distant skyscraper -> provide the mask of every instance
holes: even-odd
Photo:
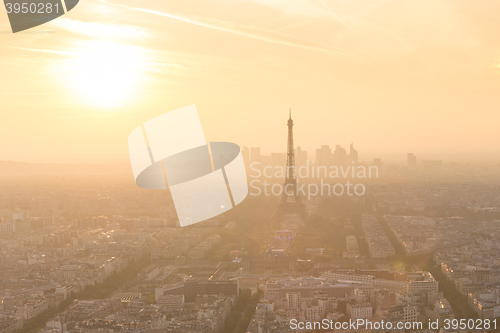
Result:
[[[251,162],[260,162],[261,160],[261,152],[259,147],[252,147],[250,150],[250,156]]]
[[[250,152],[248,148],[249,147],[243,146],[242,153],[242,154],[244,161],[246,164],[249,163],[250,159]]]
[[[320,149],[316,149],[316,164],[319,165],[329,165],[332,161],[332,152],[329,146],[330,145],[322,145]]]
[[[350,146],[349,161],[351,162],[358,163],[358,151],[355,149],[354,148],[353,143],[351,143]]]
[[[408,166],[415,167],[417,163],[417,159],[415,155],[412,153],[408,153],[407,156],[407,160]]]
[[[334,165],[345,165],[347,162],[347,153],[345,149],[339,145],[336,145],[335,151],[334,151],[333,155],[333,159]]]

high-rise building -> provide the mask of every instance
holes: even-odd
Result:
[[[332,159],[332,152],[329,146],[330,145],[322,145],[320,149],[316,149],[316,164],[319,165],[328,165],[331,163]]]
[[[357,164],[358,162],[358,152],[354,147],[352,142],[350,145],[349,162]]]
[[[417,163],[417,159],[415,155],[412,153],[408,153],[407,156],[407,162],[408,166],[413,167],[415,167]]]
[[[287,292],[286,295],[286,302],[285,307],[289,309],[298,309],[300,308],[301,298],[301,293],[299,292]]]
[[[250,149],[250,158],[251,162],[261,162],[261,154],[260,147],[253,147],[251,148]]]
[[[339,145],[336,145],[335,152],[334,150],[333,157],[333,161],[334,165],[345,165],[347,162],[347,153],[345,149]]]
[[[250,152],[248,148],[249,147],[243,146],[242,152],[242,156],[245,164],[248,164],[250,161]]]

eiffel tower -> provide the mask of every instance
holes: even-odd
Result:
[[[304,218],[307,216],[305,208],[297,188],[297,182],[295,162],[295,158],[293,136],[293,121],[291,117],[291,109],[290,107],[288,123],[287,121],[288,131],[287,158],[286,171],[286,178],[283,187],[283,192],[280,203],[277,210],[276,215],[280,218],[286,215],[297,214]]]

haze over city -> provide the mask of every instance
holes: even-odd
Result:
[[[0,333],[433,333],[500,332],[500,108],[500,49],[498,43],[500,0],[437,0],[4,0],[6,11],[0,10],[0,257]]]

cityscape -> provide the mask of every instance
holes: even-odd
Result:
[[[0,20],[0,333],[500,333],[500,91],[499,0],[149,0],[2,0]]]
[[[242,148],[248,175],[252,172],[251,163],[257,163],[260,169],[282,167],[286,172],[280,178],[273,174],[267,178],[283,187],[292,186],[292,191],[282,191],[281,196],[251,195],[239,206],[221,215],[181,229],[169,191],[140,189],[121,179],[109,180],[116,167],[94,165],[94,174],[57,170],[58,177],[34,164],[17,165],[13,162],[1,162],[2,179],[15,179],[24,185],[6,184],[0,188],[1,303],[0,328],[2,333],[25,332],[163,332],[264,333],[322,331],[345,332],[429,332],[460,319],[480,319],[493,330],[500,313],[500,186],[496,167],[447,164],[440,161],[420,161],[411,153],[399,164],[387,165],[380,159],[362,163],[352,143],[348,152],[338,144],[333,152],[327,144],[317,150],[312,162],[306,152],[293,146],[293,120],[290,114],[287,152],[263,156],[257,148]],[[300,183],[317,184],[322,176],[300,178],[300,167],[310,168],[311,163],[320,166],[364,165],[377,168],[377,178],[367,179],[365,195],[326,194],[304,197],[296,190]],[[343,323],[369,320],[371,327],[351,329]],[[83,184],[74,186],[64,180],[76,178]],[[39,169],[37,176],[26,177],[32,169]],[[60,179],[49,184],[42,179]],[[429,322],[436,322],[439,327],[429,327]]]

